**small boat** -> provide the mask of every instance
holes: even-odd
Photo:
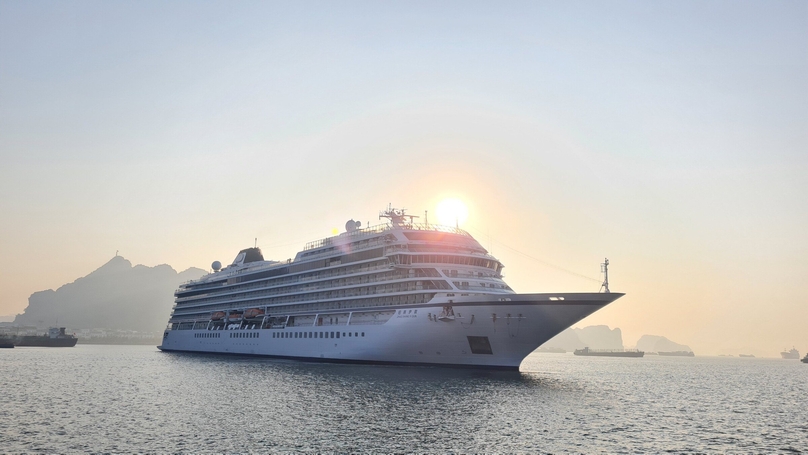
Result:
[[[577,349],[574,351],[574,355],[581,356],[597,356],[620,357],[644,357],[644,351],[634,350],[603,349],[591,349],[586,347],[583,349]]]
[[[214,321],[223,319],[225,317],[225,313],[220,311],[218,312],[216,312],[211,315],[211,320]]]
[[[801,360],[802,363],[808,363],[808,354],[805,354],[807,355],[803,358]]]
[[[746,358],[754,358],[755,356],[751,354],[739,354],[739,357]]]

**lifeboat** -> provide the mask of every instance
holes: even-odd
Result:
[[[216,312],[211,315],[211,320],[221,320],[223,317],[224,319],[225,313],[223,312]]]
[[[253,318],[257,317],[262,316],[264,315],[264,311],[260,309],[256,308],[252,308],[245,311],[244,316],[246,318]]]
[[[242,319],[242,313],[231,313],[228,317],[229,320],[233,321]]]

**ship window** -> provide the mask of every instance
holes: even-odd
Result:
[[[348,336],[351,337],[351,332],[348,332]]]
[[[336,338],[338,338],[339,340],[340,336],[340,332],[336,332]]]
[[[364,331],[363,333],[362,331],[361,336],[364,337],[365,335]]]
[[[357,332],[355,332],[354,336],[358,337],[359,335],[359,333]]]

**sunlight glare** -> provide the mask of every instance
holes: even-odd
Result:
[[[458,199],[452,198],[448,198],[443,200],[438,204],[436,212],[439,224],[447,226],[462,226],[468,218],[468,210],[465,204]]]

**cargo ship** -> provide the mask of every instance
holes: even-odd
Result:
[[[583,349],[576,349],[573,355],[582,356],[616,357],[644,357],[644,351],[619,349],[591,349],[586,347]]]
[[[793,349],[786,351],[785,349],[782,353],[781,351],[781,356],[783,359],[796,360],[800,359],[800,356],[798,351],[793,347],[791,348]]]
[[[63,327],[59,328],[49,328],[48,333],[41,335],[24,335],[15,337],[14,344],[18,347],[74,347],[77,343],[77,338],[73,335],[65,333],[66,328]]]

